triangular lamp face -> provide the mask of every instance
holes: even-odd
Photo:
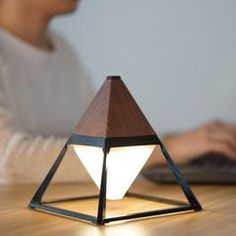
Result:
[[[145,116],[141,110],[125,85],[121,79],[107,79],[102,86],[91,103],[79,122],[76,127],[73,134],[76,135],[95,137],[109,138],[147,136],[156,135],[155,131],[152,128]]]
[[[156,145],[142,145],[138,146],[131,146],[111,148],[107,156],[107,185],[106,198],[111,200],[115,200],[123,198],[125,194],[139,173],[151,154],[155,146]],[[102,170],[103,156],[103,152],[102,148],[82,145],[74,145],[74,148],[79,158],[98,188],[100,189],[101,176]]]

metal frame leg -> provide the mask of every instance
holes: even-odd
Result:
[[[160,147],[162,152],[165,158],[170,169],[174,175],[178,183],[181,187],[191,207],[195,210],[201,210],[202,208],[200,204],[191,190],[189,186],[185,180],[180,173],[170,156],[164,145],[161,142]]]
[[[58,157],[49,171],[47,175],[36,192],[31,201],[29,205],[29,207],[34,207],[33,204],[33,203],[37,203],[41,202],[41,200],[47,188],[56,172],[64,157],[66,152],[67,152],[68,147],[68,143],[66,143],[63,148]]]
[[[106,197],[107,179],[107,169],[106,162],[108,150],[104,148],[103,150],[104,154],[103,161],[102,171],[101,178],[100,190],[99,199],[98,207],[97,222],[98,225],[103,225],[104,223],[105,214],[106,208]]]

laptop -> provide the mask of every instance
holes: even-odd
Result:
[[[185,164],[176,165],[177,167],[187,182],[191,184],[236,184],[236,161],[230,159],[224,156],[213,154],[207,154],[196,158]],[[157,165],[143,171],[142,173],[145,178],[154,182],[159,183],[176,183],[176,179],[170,170],[167,165]]]

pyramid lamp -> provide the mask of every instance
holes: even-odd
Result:
[[[184,211],[197,211],[201,210],[201,206],[188,185],[179,172],[165,147],[147,120],[132,96],[119,76],[110,76],[109,75],[77,125],[73,133],[69,138],[55,162],[33,197],[29,205],[30,208],[55,213],[61,215],[83,220],[94,224],[101,225],[114,221],[132,219]],[[106,200],[118,200],[124,197],[134,197],[158,201],[160,198],[142,194],[134,194],[128,192],[129,188],[141,170],[156,146],[159,145],[169,167],[176,179],[188,201],[180,206],[172,208],[147,211],[125,215],[106,217]],[[73,147],[78,157],[99,190],[99,196],[87,196],[86,199],[98,197],[98,207],[96,216],[89,215],[52,206],[47,202],[42,201],[43,196],[66,153],[69,146]],[[76,200],[85,199],[84,197],[78,197]],[[63,199],[62,201],[76,199]]]

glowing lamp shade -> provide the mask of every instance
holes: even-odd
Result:
[[[111,148],[107,156],[107,181],[106,198],[110,200],[115,200],[122,199],[129,188],[137,176],[148,159],[153,150],[155,146],[153,145],[141,145],[137,146],[133,146],[123,147]],[[100,190],[103,159],[103,152],[101,148],[81,145],[74,145],[74,149],[81,161],[98,188],[99,188]]]
[[[153,129],[123,82],[119,76],[109,76],[106,80],[90,104],[71,135],[51,168],[30,202],[29,207],[35,209],[35,208],[78,219],[99,225],[102,225],[113,221],[124,220],[191,210],[200,210],[201,207],[188,185],[179,172],[173,162],[168,152]],[[134,197],[152,201],[160,201],[160,198],[142,194],[132,193],[128,190],[145,164],[157,144],[159,146],[167,163],[188,200],[189,204],[178,207],[151,211],[136,212],[132,214],[108,217],[106,214],[106,200],[118,200],[124,197]],[[81,200],[81,201],[96,198],[98,201],[97,215],[95,216],[51,206],[52,200],[49,204],[41,199],[63,159],[67,151],[69,146],[73,147],[78,157],[99,190],[99,195],[83,196],[73,198],[57,200],[54,202]],[[73,105],[76,109],[76,100]]]

